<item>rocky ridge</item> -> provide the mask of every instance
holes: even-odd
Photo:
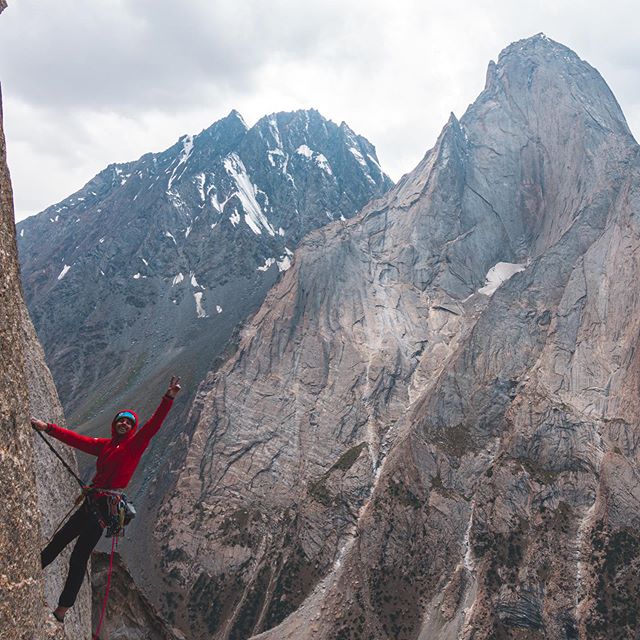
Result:
[[[639,151],[615,98],[598,72],[567,48],[540,35],[510,45],[488,69],[485,89],[460,120],[452,115],[433,149],[393,190],[352,219],[313,232],[297,250],[293,264],[242,333],[237,353],[202,383],[178,452],[172,451],[175,488],[164,500],[148,542],[158,563],[135,567],[141,580],[156,584],[152,597],[174,623],[194,638],[341,638],[447,639],[462,638],[627,638],[635,634],[640,536],[638,532],[638,323],[640,299],[637,288],[640,200]]]

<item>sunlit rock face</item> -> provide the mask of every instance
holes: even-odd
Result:
[[[638,458],[640,296],[637,289],[640,201],[638,147],[610,90],[597,72],[565,47],[540,35],[510,45],[488,69],[486,87],[460,120],[452,116],[423,161],[390,192],[345,223],[337,222],[309,235],[295,253],[292,265],[242,332],[237,351],[201,385],[181,442],[171,449],[167,476],[174,482],[145,538],[153,552],[135,570],[165,615],[192,638],[337,639],[633,638],[638,604],[637,569],[640,562]]]
[[[165,152],[147,154],[133,162],[110,165],[75,194],[18,225],[18,241],[26,299],[70,422],[94,434],[108,426],[114,412],[123,406],[135,406],[143,414],[154,409],[162,386],[173,372],[182,374],[185,392],[169,420],[173,420],[231,339],[237,326],[261,305],[268,289],[290,266],[294,249],[306,233],[333,220],[352,217],[372,198],[385,193],[392,183],[379,167],[374,147],[345,124],[337,125],[313,110],[267,115],[249,129],[236,110],[199,134],[183,136]]]

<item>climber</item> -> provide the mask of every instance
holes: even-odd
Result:
[[[154,414],[141,428],[137,429],[138,418],[135,412],[129,410],[121,411],[114,417],[111,427],[112,438],[92,438],[31,417],[32,426],[67,444],[88,454],[97,456],[96,473],[80,507],[54,536],[41,553],[41,563],[43,568],[50,564],[71,541],[78,538],[71,555],[69,571],[65,585],[53,614],[58,622],[63,622],[67,610],[73,606],[82,583],[89,556],[101,537],[104,528],[113,525],[113,512],[114,496],[119,501],[123,496],[122,492],[128,484],[140,460],[152,437],[156,434],[167,415],[177,394],[181,389],[179,377],[172,376],[167,390]]]

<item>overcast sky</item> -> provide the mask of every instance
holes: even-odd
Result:
[[[487,64],[509,43],[541,32],[571,48],[600,71],[618,99],[636,138],[640,135],[640,12],[631,1],[543,0],[520,3],[513,0],[460,0],[456,2],[430,2],[421,0],[69,0],[8,0],[9,6],[0,17],[0,66],[9,164],[13,181],[17,220],[37,212],[71,194],[109,163],[133,160],[147,152],[164,150],[185,133],[196,133],[236,108],[250,125],[267,113],[313,107],[338,124],[343,120],[375,145],[383,168],[395,180],[412,169],[432,145],[452,110],[459,117],[483,88]]]

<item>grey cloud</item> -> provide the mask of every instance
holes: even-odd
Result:
[[[149,108],[165,109],[179,105],[201,103],[220,93],[242,93],[250,90],[263,66],[274,59],[291,57],[301,60],[324,52],[327,42],[348,24],[340,17],[345,13],[337,2],[290,4],[285,2],[207,2],[203,0],[178,3],[165,0],[144,0],[115,3],[96,0],[80,4],[73,0],[45,3],[34,0],[22,0],[9,8],[17,15],[4,17],[0,27],[0,73],[15,94],[27,101],[61,107],[130,110]]]
[[[11,164],[17,207],[24,216],[75,190],[108,162],[129,160],[170,145],[182,133],[197,132],[236,107],[250,123],[269,112],[312,106],[336,121],[344,120],[376,145],[383,167],[395,178],[411,170],[431,145],[452,111],[460,116],[482,88],[487,63],[511,42],[541,31],[570,47],[600,70],[619,100],[633,131],[640,132],[640,46],[634,2],[609,0],[605,12],[599,3],[573,0],[555,4],[541,0],[523,4],[505,0],[464,0],[458,3],[426,3],[419,0],[305,0],[187,0],[179,2],[164,0],[55,0],[12,0],[0,19],[0,76],[3,82],[9,150],[19,148]],[[58,173],[33,184],[32,173]]]

